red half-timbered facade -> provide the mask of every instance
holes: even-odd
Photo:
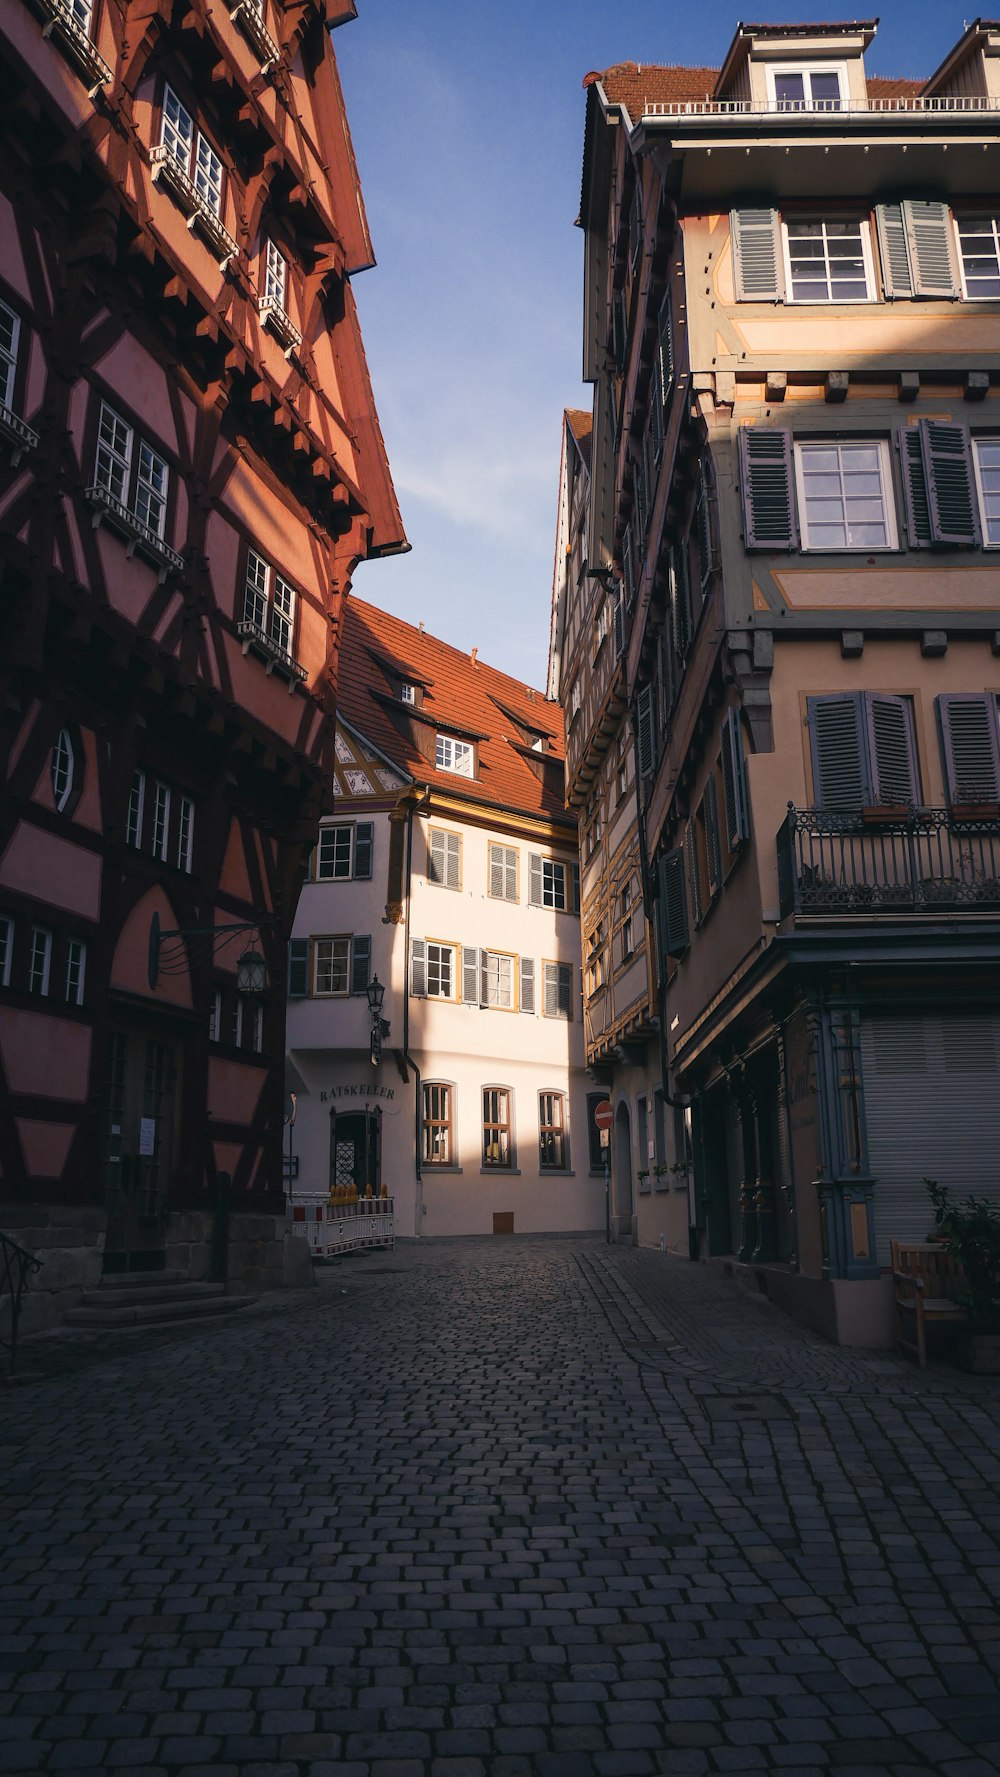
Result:
[[[373,260],[330,35],[355,9],[336,0],[242,0],[232,9],[194,0],[8,0],[0,24],[0,741],[7,791],[0,814],[0,1227],[45,1258],[34,1314],[51,1317],[108,1269],[177,1266],[204,1275],[220,1175],[230,1177],[236,1251],[247,1276],[273,1277],[280,1247],[286,941],[329,780],[340,610],[358,560],[406,547],[372,397],[349,278]],[[249,947],[265,956],[264,996],[237,992],[237,958]],[[163,931],[201,934],[163,940],[154,987],[149,954],[153,915]]]

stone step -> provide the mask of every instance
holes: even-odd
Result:
[[[150,1271],[130,1271],[106,1273],[101,1277],[101,1290],[140,1289],[158,1288],[168,1284],[188,1282],[188,1274],[180,1269],[161,1269]]]
[[[137,1288],[121,1287],[108,1288],[105,1281],[98,1289],[83,1293],[80,1305],[87,1308],[116,1309],[126,1306],[179,1302],[193,1299],[202,1300],[224,1294],[224,1284],[183,1280],[179,1280],[166,1283],[159,1281],[148,1287]]]
[[[98,1307],[80,1307],[66,1311],[64,1325],[94,1330],[151,1327],[232,1314],[248,1306],[253,1299],[249,1296],[200,1295],[195,1298],[136,1304],[131,1306],[111,1304]]]

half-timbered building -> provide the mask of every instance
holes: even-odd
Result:
[[[0,1227],[44,1258],[35,1316],[55,1314],[106,1270],[171,1267],[205,1275],[217,1200],[232,1214],[234,1266],[247,1280],[279,1277],[284,1232],[281,1151],[287,938],[328,781],[341,606],[357,560],[406,547],[373,403],[349,278],[373,261],[330,35],[355,9],[336,0],[244,0],[230,9],[184,0],[9,0],[0,23],[0,558],[4,632],[0,745],[8,788],[0,819]]]

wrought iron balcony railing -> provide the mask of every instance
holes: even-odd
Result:
[[[777,836],[780,915],[815,915],[940,914],[1000,910],[1000,808],[987,804],[948,809],[874,807],[855,811],[816,809],[800,810],[791,805]]]
[[[219,259],[220,268],[224,271],[238,252],[238,244],[169,147],[161,145],[151,149],[150,158],[153,182],[164,182],[188,219],[188,229],[198,227]]]
[[[848,117],[861,115],[918,114],[923,118],[945,115],[996,113],[1000,105],[995,97],[987,95],[921,95],[917,94],[844,101],[831,99],[811,101],[772,100],[765,102],[744,99],[718,100],[708,97],[698,100],[654,101],[644,102],[640,115],[646,118],[687,118],[764,117],[785,116],[829,118],[830,113]]]
[[[280,54],[278,46],[266,27],[262,7],[253,0],[239,0],[230,9],[230,19],[240,25],[260,58],[262,74],[267,75],[278,62]]]

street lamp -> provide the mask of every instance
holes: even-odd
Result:
[[[260,995],[265,992],[267,984],[266,964],[262,955],[257,951],[249,949],[239,957],[237,964],[237,990],[240,995]]]
[[[162,929],[158,913],[154,912],[151,920],[148,944],[148,983],[151,991],[155,991],[160,975],[175,975],[186,971],[194,960],[213,956],[239,934],[253,933],[260,937],[260,927],[273,923],[273,915],[262,915],[251,921],[233,922],[204,928]],[[267,990],[267,971],[264,957],[259,951],[247,948],[239,957],[237,965],[237,990],[242,995],[260,996]]]
[[[369,983],[367,989],[367,1000],[372,1022],[370,1041],[370,1059],[373,1066],[378,1066],[381,1058],[382,1039],[389,1035],[390,1023],[381,1016],[385,992],[385,987],[375,975]]]

